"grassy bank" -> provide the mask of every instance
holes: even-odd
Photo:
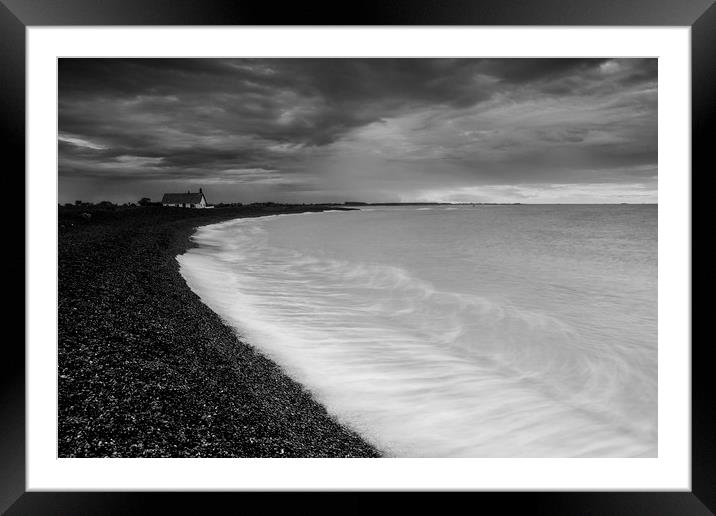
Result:
[[[190,290],[180,275],[175,257],[191,246],[189,239],[195,227],[233,218],[321,209],[306,207],[248,207],[207,210],[150,207],[125,209],[59,208],[59,371],[59,456],[64,457],[355,457],[378,456],[378,452],[351,431],[338,424],[309,394],[272,362],[238,339],[233,331]]]

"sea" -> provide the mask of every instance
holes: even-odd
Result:
[[[199,228],[192,238],[197,246],[177,257],[183,277],[194,292],[247,342],[272,359],[305,388],[341,423],[355,430],[389,457],[656,457],[657,453],[657,205],[436,205],[432,206],[373,206],[361,209],[237,219]]]

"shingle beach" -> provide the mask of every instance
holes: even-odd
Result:
[[[59,208],[58,387],[58,453],[60,457],[377,457],[380,453],[355,433],[339,424],[302,386],[291,379],[275,364],[243,341],[189,289],[179,272],[176,257],[192,245],[190,238],[196,227],[234,218],[322,210],[311,206],[250,206],[204,210],[152,207],[119,209]]]

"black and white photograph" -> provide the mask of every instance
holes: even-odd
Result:
[[[658,457],[657,337],[658,79],[656,58],[59,58],[58,65],[58,457],[316,457],[631,458]]]

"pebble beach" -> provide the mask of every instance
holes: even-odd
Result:
[[[378,457],[379,451],[339,423],[303,387],[287,376],[278,366],[242,340],[190,290],[179,273],[176,257],[192,246],[190,238],[197,227],[234,218],[325,210],[318,206],[247,206],[206,210],[152,207],[104,209],[94,208],[60,208],[58,220],[58,457]]]

